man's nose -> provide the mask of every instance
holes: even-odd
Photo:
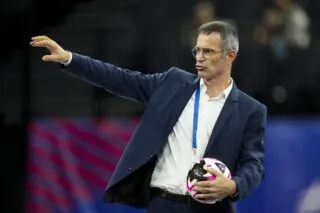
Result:
[[[199,61],[203,61],[205,59],[203,51],[198,51],[200,52],[197,52],[196,56],[196,60]]]
[[[203,62],[205,59],[203,55],[204,54],[198,54],[196,57],[196,61],[199,62]]]

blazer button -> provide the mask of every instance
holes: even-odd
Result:
[[[130,171],[133,169],[130,167],[127,169]]]
[[[151,157],[153,157],[153,154],[148,155]]]

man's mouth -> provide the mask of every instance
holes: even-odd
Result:
[[[196,69],[201,72],[202,71],[206,68],[205,67],[200,65],[196,65]]]

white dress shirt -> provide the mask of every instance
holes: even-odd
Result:
[[[71,63],[72,59],[72,53],[70,51],[66,51],[69,53],[69,58],[67,62],[63,63],[61,63],[65,66],[67,66]]]
[[[213,129],[225,102],[232,88],[233,82],[231,81],[230,85],[217,97],[210,98],[206,93],[207,88],[202,78],[200,81],[200,95],[198,119],[197,142],[196,156],[192,146],[193,122],[195,95],[195,91],[190,99],[184,109],[173,130],[168,137],[168,141],[164,147],[163,151],[158,156],[155,168],[152,175],[150,186],[160,188],[176,194],[186,194],[187,191],[186,186],[186,177],[189,170],[193,165],[197,157],[198,158],[202,158],[206,148]]]

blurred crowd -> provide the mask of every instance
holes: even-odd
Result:
[[[1,59],[4,59],[7,52],[11,51],[16,44],[27,45],[29,37],[41,32],[41,28],[52,25],[62,25],[68,14],[72,12],[72,7],[83,2],[105,1],[114,2],[124,2],[129,5],[135,5],[124,11],[119,11],[130,17],[127,21],[127,30],[118,31],[109,29],[100,37],[107,37],[109,41],[104,49],[98,41],[99,51],[107,56],[101,58],[128,68],[138,69],[146,73],[161,72],[172,66],[177,66],[194,73],[194,60],[190,50],[194,46],[198,27],[205,22],[218,19],[229,21],[238,29],[240,41],[240,50],[234,65],[232,75],[238,87],[267,105],[271,114],[302,115],[308,114],[313,115],[318,113],[320,108],[320,97],[317,93],[320,89],[320,62],[318,58],[320,51],[320,24],[320,0],[186,0],[182,1],[162,0],[70,0],[44,1],[23,0],[24,4],[18,4],[19,0],[6,1],[10,6],[2,5],[0,11],[5,11],[8,16],[0,20],[7,29],[4,40],[15,40],[14,44],[4,41]],[[7,12],[16,8],[17,15]],[[105,13],[116,13],[113,8],[111,12],[106,9]],[[54,12],[50,12],[52,8]]]
[[[311,114],[318,113],[320,108],[320,99],[317,93],[320,89],[320,62],[318,58],[320,51],[319,28],[316,23],[319,19],[318,10],[320,1],[276,0],[246,0],[242,1],[232,0],[225,1],[213,0],[185,2],[181,4],[173,5],[168,8],[154,5],[155,9],[150,11],[157,13],[153,16],[148,17],[146,24],[148,30],[154,26],[158,26],[156,35],[143,34],[144,42],[147,42],[142,61],[147,58],[146,70],[154,70],[165,69],[170,66],[179,66],[193,73],[194,69],[194,60],[189,51],[194,46],[197,33],[197,27],[205,22],[218,19],[228,21],[238,28],[240,40],[240,49],[238,57],[233,68],[233,75],[238,87],[268,105],[271,114]],[[163,15],[159,14],[162,9]]]

